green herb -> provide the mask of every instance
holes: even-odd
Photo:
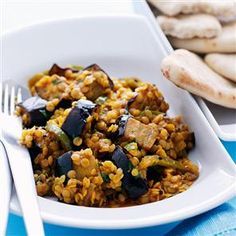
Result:
[[[173,160],[173,159],[167,157],[163,158],[164,157],[160,157],[157,155],[153,155],[149,156],[145,156],[145,158],[155,158],[155,160],[153,164],[153,165],[157,165],[169,168],[172,168],[180,170],[185,172],[188,171],[189,171],[181,162]]]
[[[138,150],[138,147],[136,142],[130,142],[132,143],[127,143],[129,144],[125,145],[124,150],[125,148],[128,152],[134,150]]]
[[[65,132],[59,127],[55,124],[49,123],[46,126],[46,130],[52,133],[54,133],[57,138],[61,143],[63,147],[67,150],[71,150],[72,149],[71,142],[69,138]]]
[[[132,163],[130,162],[132,161],[129,161],[128,166],[128,172],[131,172],[134,167]]]
[[[54,95],[53,98],[60,98],[60,96],[58,95]]]
[[[157,111],[153,111],[151,112],[155,115],[164,114],[163,112]]]
[[[95,100],[96,105],[97,104],[100,105],[104,104],[107,99],[107,97],[105,96],[101,96],[99,97]]]
[[[108,111],[104,109],[102,110],[101,111],[99,114],[102,115],[106,114],[107,112]]]
[[[72,65],[69,67],[75,70],[78,70],[79,71],[84,69],[84,67],[79,65]]]
[[[146,115],[146,111],[148,110],[152,112],[152,114],[156,115],[163,114],[164,114],[164,113],[157,110],[151,110],[144,108],[146,109],[142,111],[141,110],[140,115]]]
[[[58,79],[54,79],[56,80],[52,80],[52,84],[55,85],[57,85],[61,83],[62,81]]]
[[[107,183],[111,180],[110,179],[108,175],[104,173],[101,173],[101,177],[102,177],[104,182]]]
[[[134,176],[132,175],[135,179],[136,177],[136,179],[141,177],[140,171],[139,173],[138,171],[138,175]],[[132,172],[132,171],[131,170],[131,172]]]

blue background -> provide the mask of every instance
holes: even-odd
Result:
[[[212,235],[221,234],[222,236],[227,233],[227,236],[236,235],[236,197],[227,203],[219,207],[208,212],[181,222],[177,222],[169,224],[162,226],[151,227],[138,229],[124,230],[93,230],[83,229],[64,227],[48,224],[44,224],[46,236],[61,236],[68,235],[72,236],[76,235],[83,236],[87,236],[91,235],[98,236],[106,236],[110,235],[115,236],[129,236],[133,235],[137,236],[150,235],[162,235],[170,231],[168,235],[192,235],[190,236],[199,235]],[[8,226],[7,231],[7,236],[21,236],[26,235],[24,224],[22,218],[13,214],[10,214]],[[236,161],[236,142],[225,142],[221,141],[229,153],[234,161]],[[170,230],[174,228],[174,234]],[[221,224],[217,224],[219,220]],[[209,223],[209,219],[211,220]]]

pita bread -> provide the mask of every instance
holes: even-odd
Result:
[[[194,15],[181,15],[174,17],[163,16],[159,16],[158,15],[157,20],[160,26],[166,35],[170,35],[178,38],[187,39],[196,37],[203,38],[210,38],[215,37],[219,35],[221,31],[221,26],[218,20],[213,16],[205,14],[196,14]]]
[[[167,0],[169,1],[161,0],[148,0],[151,4],[160,10],[160,11],[169,16],[175,16],[181,13],[183,14],[204,13],[214,15],[225,20],[229,19],[229,20],[236,16],[236,4],[235,0],[230,0],[226,1],[226,0],[219,1],[207,0],[209,1],[203,0],[179,1],[173,0]]]
[[[206,55],[204,59],[208,66],[216,72],[225,77],[232,80],[232,81],[236,82],[236,54],[218,54],[214,53],[216,54],[210,54]]]
[[[187,90],[192,93],[200,96],[216,104],[224,106],[230,108],[236,109],[236,84],[222,77],[209,68],[197,55],[188,51],[183,49],[175,50],[171,55],[168,56],[162,61],[161,68],[163,75],[169,80],[173,82],[178,86]]]
[[[227,16],[223,17],[225,16],[216,16],[217,18],[222,24],[227,23],[234,21],[236,21],[236,15],[234,16],[225,17]]]
[[[222,31],[219,36],[216,37],[211,39],[194,38],[192,39],[180,39],[172,37],[168,37],[173,47],[178,48],[182,48],[196,52],[201,53],[210,53],[214,52],[225,53],[235,53],[236,51],[236,22],[232,22],[234,23],[227,24],[223,26]]]

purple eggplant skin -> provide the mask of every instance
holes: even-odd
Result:
[[[72,108],[72,109],[64,122],[61,128],[70,138],[74,138],[80,136],[83,131],[84,127],[85,127],[87,118],[91,115],[93,111],[96,106],[96,104],[95,104],[90,101],[81,99],[82,100],[79,100],[74,108]]]
[[[155,165],[157,166],[152,166],[148,167],[147,172],[147,179],[150,180],[154,180],[156,182],[161,180],[162,176],[162,175],[164,168],[161,166]]]
[[[127,105],[127,111],[131,105],[136,99],[138,95],[136,92],[135,95],[131,98],[128,100]]]
[[[41,153],[42,149],[38,146],[35,144],[34,143],[32,147],[28,149],[30,156],[32,164],[34,164],[34,160],[38,155],[39,154]]]
[[[118,118],[116,123],[118,126],[118,128],[116,132],[110,133],[108,134],[109,138],[113,139],[111,140],[116,140],[123,136],[125,131],[126,125],[128,121],[128,119],[132,116],[128,114],[123,114],[125,115],[122,115]]]
[[[66,109],[71,107],[72,106],[72,102],[74,101],[62,98],[58,104],[57,105],[55,109],[63,108]]]
[[[97,153],[96,155],[97,159],[102,161],[111,160],[111,155],[113,154],[108,152],[104,152],[102,153]]]
[[[34,126],[44,126],[52,114],[52,113],[47,111],[46,108],[47,101],[37,96],[32,96],[34,97],[31,97],[21,103],[18,104],[18,106],[22,108],[24,113],[27,113],[29,117],[29,122],[28,120],[27,124],[23,124],[28,128],[30,128]]]
[[[113,90],[114,86],[114,84],[112,80],[108,74],[98,65],[97,64],[93,64],[89,66],[83,69],[83,70],[87,70],[92,72],[101,71],[105,74],[106,74],[106,75],[108,79],[110,88]]]
[[[129,172],[130,170],[131,172],[132,167],[131,163],[124,152],[123,153],[123,149],[119,146],[117,146],[113,153],[111,158],[115,165],[119,168],[121,168],[124,174]]]
[[[80,71],[72,68],[66,67],[67,68],[63,68],[61,67],[56,64],[53,64],[49,71],[48,70],[48,75],[50,76],[54,74],[61,76],[64,76],[65,78],[65,72],[68,70],[70,70],[74,73],[76,73]]]
[[[191,148],[190,149],[187,145],[186,150],[188,153],[194,146],[195,148],[196,142],[195,136],[194,132],[190,132],[192,133],[189,133],[189,136],[188,140],[192,142],[193,147]]]
[[[55,176],[58,177],[62,176],[63,175],[67,176],[68,171],[72,170],[73,168],[73,163],[71,158],[72,154],[72,151],[69,151],[65,153],[56,159],[55,168]]]
[[[125,130],[126,126],[126,125],[128,121],[131,116],[129,114],[127,115],[123,115],[119,118],[118,123],[118,127],[119,125],[118,130],[118,138],[124,135]]]
[[[191,135],[190,133],[192,141],[194,147],[196,145],[196,141],[194,132],[191,132]]]
[[[148,185],[146,180],[138,176],[138,177],[133,176],[131,173],[132,168],[133,168],[132,164],[125,154],[120,146],[117,146],[115,150],[112,155],[111,159],[113,162],[117,167],[122,169],[124,176],[122,180],[122,187],[126,192],[128,196],[132,199],[137,199],[148,191]]]
[[[148,185],[146,180],[140,177],[135,177],[130,174],[132,173],[129,173],[123,177],[123,181],[122,184],[128,195],[131,199],[136,199],[145,194],[148,190]]]

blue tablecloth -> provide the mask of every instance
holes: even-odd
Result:
[[[228,202],[208,212],[181,222],[177,222],[161,226],[162,235],[166,235],[170,236],[174,235],[195,236],[201,236],[214,235],[221,236],[225,235],[230,236],[236,236],[236,197]],[[106,236],[110,235],[115,236],[128,236],[134,235],[138,236],[145,235],[160,235],[160,226],[146,228],[126,230],[91,230],[62,227],[49,224],[45,224],[46,236],[61,236],[68,235],[72,236],[77,235],[84,236],[88,236],[92,235],[97,236]],[[23,221],[21,217],[11,214],[9,220],[7,232],[7,236],[22,236],[26,234]],[[222,142],[234,161],[236,162],[236,142]]]

